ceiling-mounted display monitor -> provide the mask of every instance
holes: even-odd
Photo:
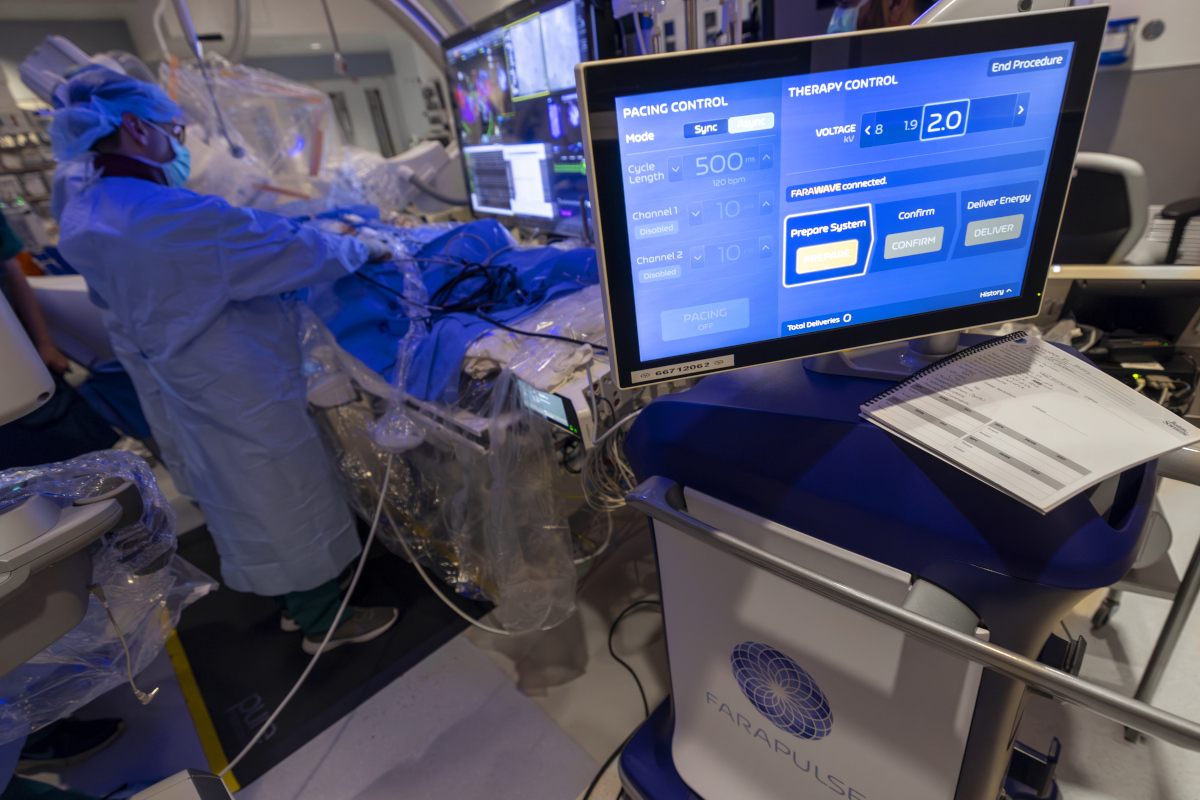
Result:
[[[588,64],[578,68],[594,183],[593,195],[615,374],[623,387],[943,332],[1037,314],[1107,20],[1104,7],[1085,7],[963,23],[876,31]]]
[[[575,84],[575,65],[597,57],[597,25],[593,4],[584,0],[523,0],[449,37],[443,44],[456,128],[463,155],[472,209],[557,233],[584,234],[587,184],[580,110]]]

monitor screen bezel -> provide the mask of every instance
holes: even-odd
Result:
[[[680,378],[669,366],[707,362],[697,373],[708,374],[1035,316],[1038,312],[1090,96],[1107,18],[1106,6],[1089,6],[980,20],[869,31],[580,64],[577,68],[577,85],[584,113],[584,140],[613,372],[621,389]],[[618,97],[982,53],[1061,44],[1074,44],[1058,125],[1050,151],[1038,214],[1020,296],[838,328],[649,360],[641,359],[634,305],[634,287],[615,108]]]
[[[470,193],[470,174],[459,123],[462,114],[453,91],[454,80],[448,55],[450,50],[543,10],[560,6],[572,0],[519,0],[501,10],[450,35],[441,42],[443,61],[443,76],[447,83],[447,93],[452,115],[455,140],[459,148],[465,186]],[[473,201],[469,201],[473,213],[478,217],[491,218],[554,233],[562,232],[564,224],[560,219],[518,215],[503,215],[475,209]],[[588,54],[581,60],[585,62],[598,58],[599,49],[597,20],[594,4],[585,0],[582,4],[587,30]],[[591,226],[585,218],[570,224],[582,230],[569,230],[576,235],[584,235]],[[586,217],[586,212],[581,201],[581,217]]]

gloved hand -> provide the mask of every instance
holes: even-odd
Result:
[[[386,261],[394,260],[394,254],[392,250],[389,246],[378,240],[371,238],[361,237],[360,241],[367,246],[370,255],[367,263],[376,263]]]

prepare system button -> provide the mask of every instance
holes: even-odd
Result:
[[[965,245],[969,247],[978,245],[1015,239],[1021,236],[1024,214],[1020,214],[968,222],[966,228]]]
[[[859,241],[855,239],[797,248],[795,256],[796,274],[802,274],[821,271],[834,268],[853,266],[858,260]]]
[[[890,234],[885,237],[884,259],[894,259],[913,255],[937,252],[943,248],[944,228],[940,226],[907,232]]]
[[[784,219],[785,235],[783,246],[784,257],[782,282],[787,288],[821,281],[859,276],[867,271],[871,250],[875,242],[873,208],[868,204],[855,206],[789,215]]]
[[[716,302],[661,312],[662,337],[665,342],[701,335],[735,330],[749,327],[749,298]]]

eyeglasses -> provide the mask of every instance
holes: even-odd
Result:
[[[168,123],[148,123],[155,129],[161,133],[174,137],[181,146],[186,143],[186,128],[184,124]]]

